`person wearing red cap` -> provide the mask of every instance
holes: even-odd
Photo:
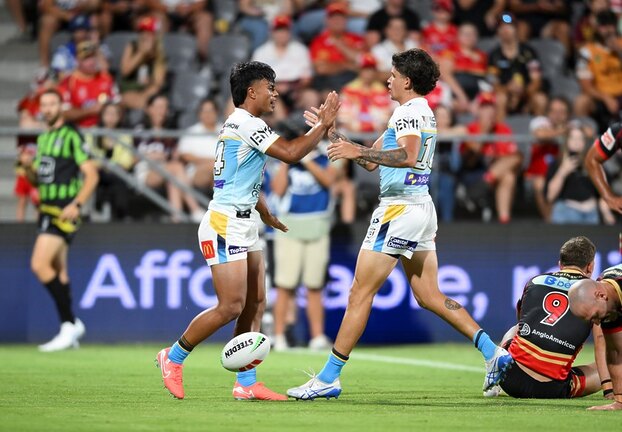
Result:
[[[311,60],[308,48],[305,45],[291,37],[292,21],[290,17],[286,15],[279,15],[274,18],[272,26],[271,37],[268,41],[255,50],[251,59],[271,65],[276,74],[276,82],[277,90],[282,97],[287,98],[291,98],[291,92],[298,88],[304,88],[311,82],[312,72]]]
[[[461,183],[466,186],[467,192],[475,202],[481,200],[480,205],[486,209],[489,189],[494,191],[497,216],[500,223],[506,223],[510,222],[515,187],[519,170],[522,162],[522,156],[515,142],[498,140],[500,141],[485,142],[468,140],[461,145],[462,162],[459,175]],[[491,93],[481,93],[476,100],[478,105],[475,120],[467,126],[469,135],[494,135],[511,136],[513,132],[508,125],[497,121],[495,96]]]
[[[457,44],[457,27],[451,23],[453,12],[453,4],[451,0],[436,0],[432,9],[432,14],[433,20],[423,29],[422,36],[423,44],[430,53],[434,56],[438,56],[444,51],[453,47]]]
[[[312,86],[320,90],[327,89],[339,89],[356,77],[359,57],[364,48],[365,43],[362,37],[346,30],[348,9],[346,3],[336,2],[328,5],[326,9],[326,30],[314,38],[310,46],[311,58],[316,75]]]
[[[154,17],[144,16],[137,22],[138,38],[129,42],[124,49],[120,65],[120,76],[119,85],[123,103],[129,109],[143,109],[151,96],[160,92],[165,82],[167,70],[167,65],[163,45],[161,39],[157,33],[158,29],[158,22]]]
[[[357,78],[345,85],[341,93],[342,105],[338,117],[338,121],[348,132],[363,133],[370,133],[379,131],[386,125],[391,113],[392,104],[389,93],[385,85],[377,79],[377,63],[375,57],[371,54],[367,53],[362,56],[360,64],[360,70]]]

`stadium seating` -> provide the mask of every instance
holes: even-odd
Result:
[[[237,2],[229,0],[215,0],[214,2],[215,16],[216,20],[222,20],[228,23],[233,23],[237,16],[238,12]]]
[[[197,53],[196,39],[193,36],[186,33],[168,33],[164,35],[163,41],[165,53],[166,53],[168,69],[173,72],[186,71],[192,68],[196,59]]]
[[[477,44],[477,48],[483,51],[488,54],[495,48],[498,46],[499,42],[497,38],[495,37],[483,37],[479,39]]]
[[[178,71],[175,75],[171,93],[171,99],[172,107],[179,111],[186,112],[190,111],[195,112],[200,101],[209,95],[210,91],[212,75],[210,69],[204,68],[198,73],[190,70],[182,71]]]
[[[542,66],[542,70],[544,77],[551,79],[553,81],[555,80],[564,73],[566,52],[564,46],[559,42],[555,40],[546,38],[541,38],[537,39],[529,40],[529,45],[536,51]]]
[[[111,53],[110,66],[111,72],[115,73],[119,71],[122,57],[125,46],[132,40],[137,39],[138,34],[134,32],[114,32],[105,38],[104,42],[108,47]]]
[[[56,33],[55,33],[51,39],[50,44],[50,54],[53,55],[57,48],[66,43],[71,39],[71,33],[66,31],[61,31]]]
[[[251,53],[249,40],[245,35],[239,34],[225,34],[215,36],[211,39],[209,47],[209,58],[212,69],[217,76],[224,74],[228,74],[232,65],[238,62],[248,60]]]
[[[579,84],[577,80],[574,76],[566,76],[560,75],[555,77],[555,79],[551,81],[552,89],[552,96],[558,96],[563,97],[568,100],[572,101],[581,93],[581,89]]]

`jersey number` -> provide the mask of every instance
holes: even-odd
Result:
[[[543,300],[543,309],[548,315],[540,322],[543,324],[553,326],[566,314],[569,308],[569,299],[565,294],[558,292],[552,292],[547,294]]]
[[[414,168],[424,170],[427,168],[432,169],[433,156],[432,143],[434,136],[428,136],[422,144],[423,148],[423,151],[417,161]]]
[[[220,141],[217,145],[216,158],[214,164],[214,174],[216,175],[220,175],[225,166],[224,155],[224,149],[225,145],[224,141]]]

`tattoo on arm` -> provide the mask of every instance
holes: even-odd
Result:
[[[328,132],[328,137],[331,142],[336,142],[342,140],[358,146],[359,144],[355,143],[347,137],[342,133],[338,131],[333,127],[331,127]],[[368,161],[362,158],[358,158],[353,160],[357,164],[364,168],[367,166]]]
[[[402,163],[408,159],[408,155],[405,149],[400,147],[396,149],[388,150],[378,150],[365,147],[362,150],[362,159],[374,163],[385,166],[394,167],[403,167]]]
[[[452,299],[448,298],[446,298],[444,303],[445,307],[449,310],[458,310],[462,308],[462,306],[457,302]]]

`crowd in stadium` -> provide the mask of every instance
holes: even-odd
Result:
[[[582,156],[611,121],[618,119],[622,93],[622,40],[620,36],[621,0],[384,0],[279,0],[265,1],[243,0],[41,0],[32,9],[21,7],[34,2],[8,1],[16,22],[26,38],[29,27],[36,28],[41,68],[32,90],[18,105],[20,128],[45,128],[38,113],[38,93],[56,86],[64,97],[66,119],[77,124],[88,137],[88,127],[145,131],[151,134],[91,137],[91,147],[133,175],[137,181],[166,195],[172,209],[186,209],[193,220],[199,221],[204,210],[192,195],[182,192],[120,143],[132,146],[145,158],[162,163],[167,173],[209,195],[216,142],[221,122],[233,110],[227,77],[232,63],[250,58],[270,64],[276,70],[279,102],[267,123],[284,136],[296,136],[306,129],[302,111],[319,103],[330,89],[340,92],[339,128],[346,134],[370,145],[384,128],[394,107],[386,86],[392,54],[414,47],[426,48],[440,65],[441,81],[427,98],[436,115],[439,134],[432,187],[440,218],[445,221],[468,218],[507,223],[516,218],[529,217],[555,223],[615,224],[615,215],[601,202],[582,165]],[[377,180],[359,171],[354,164],[341,165],[333,188],[341,204],[341,220],[347,224],[370,208],[369,201],[377,197]],[[138,217],[130,188],[116,176],[102,169],[96,207],[110,207],[112,220]],[[18,178],[19,219],[34,193],[27,183]],[[619,155],[606,165],[615,191],[622,192]],[[32,155],[32,136],[20,136],[20,159]],[[177,130],[205,136],[160,137],[158,130]],[[478,139],[479,135],[497,135],[496,139]]]

